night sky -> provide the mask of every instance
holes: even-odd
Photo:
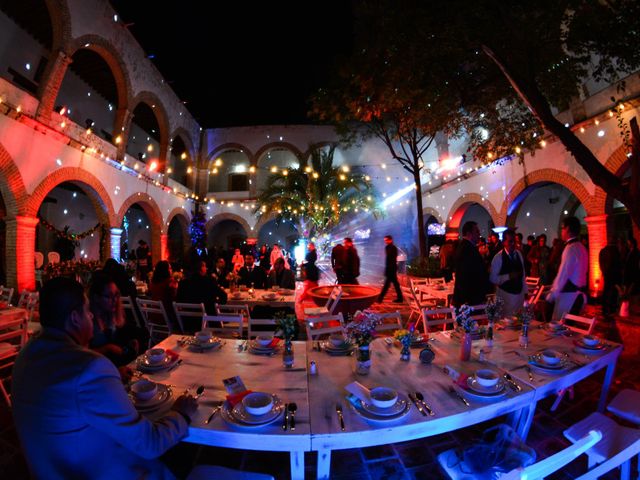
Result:
[[[203,128],[251,125],[312,123],[307,116],[309,96],[334,74],[336,58],[350,54],[352,46],[353,17],[349,0],[259,2],[177,1],[163,2],[144,0],[111,0],[113,6],[129,29],[162,74]]]

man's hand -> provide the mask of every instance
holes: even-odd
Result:
[[[176,411],[190,418],[194,415],[197,410],[198,406],[198,402],[193,396],[189,395],[180,395],[176,400],[171,408]]]
[[[118,368],[123,384],[128,384],[133,376],[133,371],[130,367],[126,366],[122,366]]]

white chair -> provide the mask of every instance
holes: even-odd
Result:
[[[235,316],[227,315],[219,315],[217,316],[205,315],[202,320],[202,330],[210,330],[215,335],[227,338],[242,338],[243,328],[243,317],[239,315]]]
[[[376,326],[376,332],[378,333],[382,332],[394,334],[392,333],[403,328],[401,315],[399,311],[391,312],[392,313],[380,314],[378,316],[382,322],[381,324]]]
[[[309,317],[305,318],[305,325],[307,337],[307,340],[314,341],[320,340],[322,338],[337,333],[344,334],[344,321],[342,313],[335,315],[329,315],[318,317]]]
[[[438,455],[437,459],[441,467],[451,479],[478,480],[500,479],[505,480],[525,479],[530,480],[542,479],[571,462],[578,456],[594,446],[602,439],[602,433],[598,431],[589,431],[576,442],[563,450],[533,464],[526,467],[520,467],[505,473],[494,472],[478,473],[471,473],[464,461],[460,456],[458,449],[450,449]]]
[[[420,289],[419,287],[428,285],[429,283],[429,279],[427,278],[411,278],[409,279],[411,288],[412,288],[417,294]]]
[[[5,302],[10,305],[13,295],[14,289],[8,287],[0,286],[0,300],[1,302]]]
[[[343,291],[341,286],[335,286],[332,290],[326,303],[324,307],[310,307],[304,308],[304,316],[311,316],[332,315],[337,305],[341,298]]]
[[[446,283],[445,278],[443,277],[435,277],[427,279],[429,280],[429,284],[434,285],[445,285]]]
[[[595,317],[586,317],[565,313],[563,317],[562,322],[568,329],[574,332],[585,335],[590,335],[593,331],[595,327],[596,319]]]
[[[248,339],[251,339],[257,336],[266,336],[273,337],[276,332],[277,328],[276,319],[259,319],[249,318],[248,325]],[[263,327],[257,329],[255,327]]]
[[[250,317],[250,310],[248,304],[240,304],[236,305],[230,304],[225,305],[216,305],[216,311],[217,315],[228,315],[235,316],[239,315],[243,317],[245,324],[248,324],[248,320]]]
[[[11,400],[9,391],[4,385],[10,381],[13,366],[18,353],[27,340],[27,320],[26,316],[22,316],[12,320],[4,320],[0,329],[0,392],[9,407],[11,406]]]
[[[528,292],[532,292],[535,288],[539,286],[541,280],[540,277],[536,277],[528,276],[530,277],[525,277],[525,281],[528,291]]]
[[[424,319],[425,333],[426,334],[431,331],[434,331],[436,327],[442,326],[443,331],[447,330],[449,325],[451,330],[455,328],[455,310],[452,306],[447,308],[433,309],[424,309],[422,315]]]
[[[488,316],[486,312],[486,304],[475,305],[471,306],[471,313],[470,318],[474,320],[480,324],[488,321]]]
[[[564,436],[572,442],[576,442],[586,431],[597,430],[603,434],[603,439],[585,452],[588,458],[588,472],[576,478],[576,480],[596,479],[615,468],[621,466],[621,479],[626,480],[630,478],[631,461],[640,451],[640,430],[621,426],[611,419],[599,412],[595,412],[563,432]]]
[[[199,319],[197,323],[199,327],[201,324],[202,318],[206,315],[206,311],[203,303],[185,303],[173,302],[173,306],[176,318],[180,320],[181,325],[189,324],[189,320],[193,318]]]
[[[161,301],[157,301],[137,298],[136,301],[150,336],[150,345],[158,343],[171,335],[174,331],[163,304]],[[183,326],[180,325],[181,331]]]
[[[640,427],[640,392],[632,389],[622,389],[607,406],[607,410],[611,412],[615,415],[627,421],[635,424]]]
[[[142,327],[143,323],[140,319],[131,296],[121,296],[121,304],[125,313],[129,312],[135,323],[138,327]]]
[[[569,293],[560,293],[557,297],[555,302],[552,316],[552,320],[557,321],[563,317],[565,313],[570,313],[574,306],[578,300],[578,297],[582,297],[582,306],[586,305],[587,301],[586,295],[581,292],[571,292]]]
[[[59,263],[60,261],[60,254],[57,252],[49,252],[47,255],[47,257],[48,263],[53,264]]]
[[[422,321],[424,333],[426,333],[426,327],[424,324],[424,320],[422,316],[422,312],[425,308],[430,309],[436,308],[437,302],[435,298],[428,299],[422,298],[419,299],[417,295],[412,288],[406,287],[401,287],[405,300],[409,303],[410,311],[408,322],[410,323],[415,317],[416,330]]]
[[[273,476],[267,474],[239,471],[224,467],[207,465],[199,465],[194,467],[185,480],[267,480],[274,480]]]
[[[25,290],[20,294],[16,307],[25,309],[27,313],[28,337],[31,337],[41,331],[41,326],[39,322],[39,316],[37,313],[39,302],[39,292],[32,292]]]

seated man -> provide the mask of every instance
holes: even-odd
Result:
[[[266,289],[267,278],[265,270],[262,267],[254,265],[254,259],[253,255],[245,255],[245,264],[239,271],[239,283],[250,287],[252,286],[257,289]]]
[[[42,334],[29,342],[21,351],[14,366],[12,392],[15,423],[32,476],[45,479],[88,478],[98,479],[175,478],[158,457],[175,445],[187,434],[190,418],[197,410],[197,401],[191,396],[180,396],[168,413],[153,422],[143,416],[135,409],[124,388],[116,367],[105,357],[86,348],[94,332],[89,305],[79,282],[59,276],[45,284],[40,292],[40,319],[43,329]]]
[[[272,271],[269,276],[268,283],[269,287],[277,286],[284,289],[295,289],[295,278],[294,273],[290,270],[285,269],[285,263],[284,258],[278,257],[275,261]]]
[[[220,287],[227,288],[229,287],[229,283],[227,279],[227,275],[229,274],[229,270],[226,267],[224,258],[219,257],[216,262],[214,271],[212,272],[212,276],[217,282]]]
[[[218,284],[215,278],[207,273],[206,261],[202,260],[197,263],[194,274],[180,282],[177,293],[176,301],[184,303],[203,303],[207,314],[212,315],[216,315],[216,304],[225,304],[227,301],[227,294]],[[193,320],[196,320],[197,325],[194,324],[195,329],[186,327],[188,331],[196,331],[200,329],[201,325],[194,316]]]

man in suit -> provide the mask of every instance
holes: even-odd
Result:
[[[88,302],[81,285],[74,280],[59,276],[45,284],[40,292],[40,320],[43,329],[41,335],[31,340],[21,351],[14,366],[12,392],[14,420],[32,477],[52,479],[79,478],[109,479],[118,478],[128,479],[139,478],[169,479],[174,477],[158,457],[179,442],[187,433],[191,417],[197,411],[197,401],[192,397],[183,395],[178,398],[170,411],[153,421],[139,413],[128,396],[116,367],[104,356],[87,348],[93,333],[93,324]]]
[[[216,315],[216,304],[226,304],[227,300],[227,294],[218,284],[216,280],[212,275],[208,275],[206,261],[202,260],[197,263],[197,267],[194,274],[188,278],[181,281],[178,287],[176,301],[183,303],[203,303],[206,311],[209,315]],[[192,317],[193,322],[191,326],[186,328],[189,332],[200,330],[202,324],[196,317]],[[185,322],[191,318],[185,318]]]
[[[252,286],[257,289],[262,289],[266,288],[267,278],[266,272],[262,267],[254,265],[254,259],[253,255],[245,255],[245,265],[239,271],[239,283],[250,287]]]
[[[472,221],[468,221],[463,225],[462,232],[462,239],[457,249],[455,257],[455,283],[453,297],[453,305],[458,306],[463,304],[472,305],[476,305],[485,303],[486,295],[490,291],[488,273],[483,260],[476,246],[480,237],[480,232],[477,223]]]
[[[229,283],[227,279],[227,276],[229,272],[226,268],[226,264],[224,258],[218,257],[215,267],[214,271],[212,273],[213,278],[217,281],[218,285],[225,288],[229,288]]]
[[[382,302],[386,293],[388,290],[391,284],[393,284],[396,292],[396,298],[393,303],[403,303],[403,297],[397,276],[397,262],[398,250],[394,243],[391,235],[387,235],[384,237],[385,247],[385,271],[384,269],[385,282],[378,298],[378,302]]]
[[[342,244],[338,244],[333,247],[331,254],[331,265],[336,275],[336,280],[338,284],[346,283],[344,280],[344,262],[345,250]]]
[[[269,287],[277,286],[284,289],[295,289],[295,277],[292,271],[285,268],[285,262],[283,257],[278,257],[275,261],[272,271],[269,276],[268,283]]]
[[[360,260],[356,249],[351,238],[347,237],[344,240],[344,245],[343,256],[344,260],[343,269],[343,281],[338,283],[353,284],[358,285],[357,277],[360,275]]]

